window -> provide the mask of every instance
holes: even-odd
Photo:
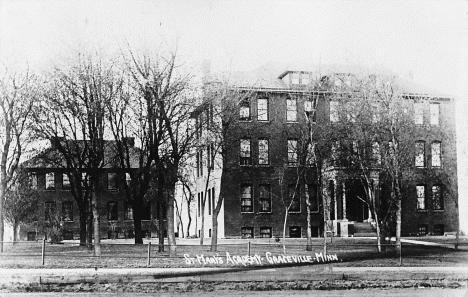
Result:
[[[68,174],[63,174],[62,186],[62,190],[66,190],[67,191],[71,190],[71,186]]]
[[[294,98],[287,98],[286,103],[287,101],[287,121],[290,122],[296,122],[297,120],[297,100]]]
[[[379,164],[381,163],[380,146],[378,142],[373,142],[372,147],[372,153],[373,161]]]
[[[431,166],[434,167],[441,167],[441,142],[437,141],[436,141],[431,144]]]
[[[268,103],[268,98],[258,98],[257,101],[257,111],[258,121],[267,121],[269,120]]]
[[[198,151],[196,154],[196,161],[197,173],[197,177],[200,177],[200,156]]]
[[[419,236],[423,236],[427,235],[428,231],[428,226],[426,225],[419,225],[418,228],[418,234]]]
[[[299,80],[300,76],[299,78],[299,73],[295,72],[296,73],[292,73],[291,76],[291,84],[295,84],[296,85],[300,83]]]
[[[293,166],[297,165],[297,140],[292,139],[288,139],[287,142],[287,148],[288,160],[288,164],[289,166]]]
[[[117,220],[118,220],[118,207],[117,202],[108,202],[108,221]]]
[[[426,208],[426,199],[425,186],[423,185],[418,185],[417,187],[416,185],[417,199],[417,209],[420,210],[425,210]]]
[[[107,175],[108,179],[107,188],[109,190],[117,190],[118,188],[117,174],[115,173],[108,173]]]
[[[28,232],[27,235],[27,241],[36,241],[36,232]]]
[[[442,193],[442,189],[440,185],[434,185],[432,188],[432,205],[434,210],[443,210],[444,208],[443,197]]]
[[[251,143],[250,139],[241,139],[240,142],[240,165],[250,165],[252,164],[251,159]]]
[[[32,190],[37,190],[38,186],[37,188],[37,173],[33,172],[31,173],[29,173],[29,183]]]
[[[423,141],[417,141],[415,144],[415,166],[418,167],[425,167],[425,142]]]
[[[294,184],[288,186],[288,201],[287,201],[289,208],[289,212],[300,212],[300,203],[299,186],[295,187],[297,186]]]
[[[211,210],[212,212],[211,206],[212,208],[211,201],[211,190],[209,189],[207,193],[208,195],[207,199],[208,201],[208,215],[211,215]]]
[[[271,212],[271,200],[270,185],[263,184],[265,185],[259,185],[259,212]]]
[[[211,144],[207,145],[207,167],[208,171],[214,169],[214,147],[213,143],[209,143]]]
[[[301,227],[299,226],[290,226],[289,228],[289,232],[290,238],[301,238],[302,233],[301,231]]]
[[[56,206],[55,202],[45,202],[45,221],[48,222],[52,222],[56,214]]]
[[[307,119],[311,121],[312,122],[316,122],[316,101],[311,98],[307,98],[304,102],[304,111]]]
[[[252,227],[242,227],[241,230],[241,234],[243,239],[252,238],[254,238],[254,228]]]
[[[75,239],[73,237],[73,232],[71,231],[63,231],[63,239],[66,240],[71,240]]]
[[[307,146],[307,151],[304,153],[308,154],[306,156],[306,165],[309,166],[314,166],[316,161],[315,158],[315,152],[314,147],[315,149],[315,144],[309,143]]]
[[[270,227],[260,227],[260,237],[263,238],[271,238],[272,236],[272,228]]]
[[[207,145],[207,157],[206,155],[207,161],[207,171],[209,172],[211,168],[211,146],[209,145]]]
[[[338,101],[330,101],[330,121],[333,122],[338,122],[339,120],[338,105]]]
[[[124,220],[133,220],[133,209],[130,203],[126,202],[124,204]]]
[[[433,230],[434,228],[433,233],[435,235],[444,235],[444,225],[442,224],[436,224],[435,226],[434,224]]]
[[[130,186],[131,182],[131,177],[130,173],[125,173],[125,177],[126,185],[129,186]]]
[[[55,177],[53,172],[49,172],[51,173],[46,173],[46,190],[55,190]]]
[[[253,212],[253,208],[252,189],[252,185],[242,185],[241,188],[241,212]]]
[[[70,201],[66,201],[62,203],[62,215],[63,221],[73,221],[73,202]]]
[[[198,217],[200,217],[201,209],[201,204],[200,193],[197,193],[198,203]]]
[[[259,139],[258,142],[258,148],[259,152],[258,153],[259,157],[258,164],[261,165],[268,165],[269,163],[269,143],[268,139]]]
[[[200,150],[199,153],[199,164],[200,172],[200,176],[203,176],[204,172],[203,174],[203,150]]]
[[[247,121],[251,120],[250,107],[250,99],[246,98],[247,99],[242,100],[240,104],[240,118],[238,118],[242,121]]]
[[[302,84],[304,85],[308,85],[310,82],[310,77],[309,73],[303,73],[301,74]]]
[[[141,211],[142,211],[141,215],[141,219],[144,220],[151,220],[151,202],[148,201],[142,205],[142,207]]]
[[[373,104],[372,107],[372,122],[375,123],[380,122],[381,118],[380,113],[380,106],[377,104]]]
[[[423,103],[415,103],[414,106],[414,121],[416,125],[423,125],[424,123],[424,107]]]
[[[313,212],[318,212],[319,210],[319,203],[317,190],[317,186],[315,184],[312,184],[308,185],[308,190],[310,207],[310,211]]]
[[[86,174],[88,173],[82,173],[81,176],[81,182],[83,187],[86,188],[88,187],[89,183],[89,175]]]
[[[440,105],[436,103],[431,103],[430,106],[430,121],[431,125],[439,125],[439,119],[440,109]]]
[[[213,213],[213,215],[216,207],[215,194],[215,189],[214,187],[210,190],[212,191],[212,196],[211,194],[212,201]]]

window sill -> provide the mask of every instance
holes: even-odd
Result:
[[[426,209],[417,209],[417,211],[422,213],[426,213],[429,211]]]
[[[260,211],[257,213],[262,214],[272,214],[272,212],[270,211],[266,212],[268,211]]]
[[[239,121],[237,122],[244,123],[249,123],[253,122],[251,119],[247,120],[239,119]]]
[[[253,210],[252,212],[247,212],[241,211],[241,214],[254,214]]]
[[[440,213],[442,213],[446,211],[443,209],[434,209],[433,212]]]

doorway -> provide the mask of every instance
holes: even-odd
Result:
[[[346,193],[346,216],[349,221],[363,222],[369,218],[369,213],[367,204],[364,202],[366,198],[364,188],[359,180],[351,180],[347,182]]]

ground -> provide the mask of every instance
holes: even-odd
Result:
[[[150,268],[217,267],[236,266],[231,264],[201,264],[196,261],[188,266],[184,254],[193,257],[197,255],[225,257],[227,251],[231,255],[263,255],[267,252],[277,255],[312,255],[323,252],[323,239],[314,239],[312,252],[305,251],[305,239],[294,239],[278,242],[274,240],[255,239],[251,240],[222,240],[216,252],[211,252],[208,245],[200,246],[197,240],[178,240],[178,257],[169,257],[167,251],[158,253],[158,247],[155,241],[149,246],[147,241],[142,245],[125,244],[125,242],[108,240],[103,242],[102,257],[92,257],[92,252],[84,247],[80,247],[76,242],[66,242],[62,244],[45,244],[45,266],[41,262],[42,243],[38,242],[21,243],[5,246],[5,253],[1,256],[0,269],[17,268],[128,268],[147,267],[148,250],[150,246]],[[99,292],[108,293],[131,292],[166,293],[170,294],[218,291],[231,292],[240,290],[253,292],[291,290],[345,290],[360,289],[431,288],[462,289],[467,288],[467,279],[446,279],[428,280],[384,281],[348,280],[277,282],[217,282],[205,283],[201,282],[175,283],[170,284],[164,283],[132,283],[57,285],[48,285],[30,284],[26,285],[8,284],[0,286],[0,292]],[[405,238],[409,240],[425,241],[426,245],[409,243],[403,244],[401,260],[393,245],[387,246],[385,252],[378,253],[374,238],[335,238],[327,243],[327,254],[335,254],[340,258],[329,265],[351,267],[364,266],[373,267],[424,266],[428,267],[441,266],[468,266],[468,241],[466,237],[461,238],[461,249],[454,250],[455,237],[439,237]],[[436,243],[444,246],[435,246],[426,244]]]

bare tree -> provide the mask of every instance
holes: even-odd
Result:
[[[174,229],[174,198],[176,184],[179,180],[180,168],[187,160],[192,147],[194,135],[190,132],[189,121],[194,105],[196,95],[191,87],[189,76],[181,74],[181,70],[176,63],[176,56],[173,52],[164,57],[154,57],[150,55],[137,56],[131,52],[129,61],[127,65],[138,91],[146,96],[151,104],[147,106],[155,110],[148,120],[152,121],[153,129],[148,132],[152,138],[155,133],[161,133],[163,141],[159,142],[158,146],[150,148],[156,151],[154,163],[159,176],[158,178],[164,186],[164,193],[159,192],[159,200],[164,201],[167,209],[166,214],[167,218],[168,242],[171,256],[176,255],[176,245]]]
[[[396,215],[397,231],[397,246],[400,247],[401,217],[401,201],[403,197],[402,193],[414,179],[413,165],[412,160],[414,144],[412,138],[414,134],[414,124],[411,112],[413,102],[405,98],[391,77],[372,75],[359,76],[355,75],[349,75],[345,78],[352,83],[348,84],[342,83],[340,88],[335,94],[335,99],[340,103],[339,120],[334,125],[334,138],[337,143],[337,160],[349,177],[358,179],[365,190],[365,197],[360,197],[368,206],[375,221],[377,232],[377,244],[380,252],[382,242],[390,231],[387,227]],[[378,187],[386,182],[391,185],[391,195],[385,201],[377,199],[375,195]]]
[[[5,197],[5,219],[13,225],[13,242],[17,242],[21,224],[27,224],[31,223],[37,219],[39,203],[40,199],[38,199],[39,193],[37,190],[37,180],[34,180],[35,176],[29,176],[25,171],[21,170],[16,175],[13,183],[7,190]]]
[[[100,215],[98,209],[99,192],[97,189],[101,172],[100,171],[104,166],[106,161],[104,157],[109,144],[105,139],[106,127],[106,116],[108,102],[114,100],[118,94],[123,81],[115,75],[113,62],[98,56],[78,54],[78,60],[70,62],[70,67],[56,68],[52,75],[41,106],[44,115],[36,118],[37,127],[36,131],[44,138],[53,140],[53,145],[63,159],[72,185],[72,193],[79,206],[81,226],[80,241],[83,242],[83,216],[90,201],[94,233],[94,255],[100,255]],[[83,186],[89,182],[90,192],[83,193]],[[84,172],[87,176],[82,178]]]
[[[35,101],[38,95],[38,89],[35,83],[36,79],[27,69],[24,71],[17,71],[2,64],[0,75],[0,127],[1,145],[0,152],[1,156],[0,163],[0,253],[3,252],[4,226],[4,201],[6,192],[14,177],[26,145],[31,141],[31,136],[28,131],[33,107]]]

